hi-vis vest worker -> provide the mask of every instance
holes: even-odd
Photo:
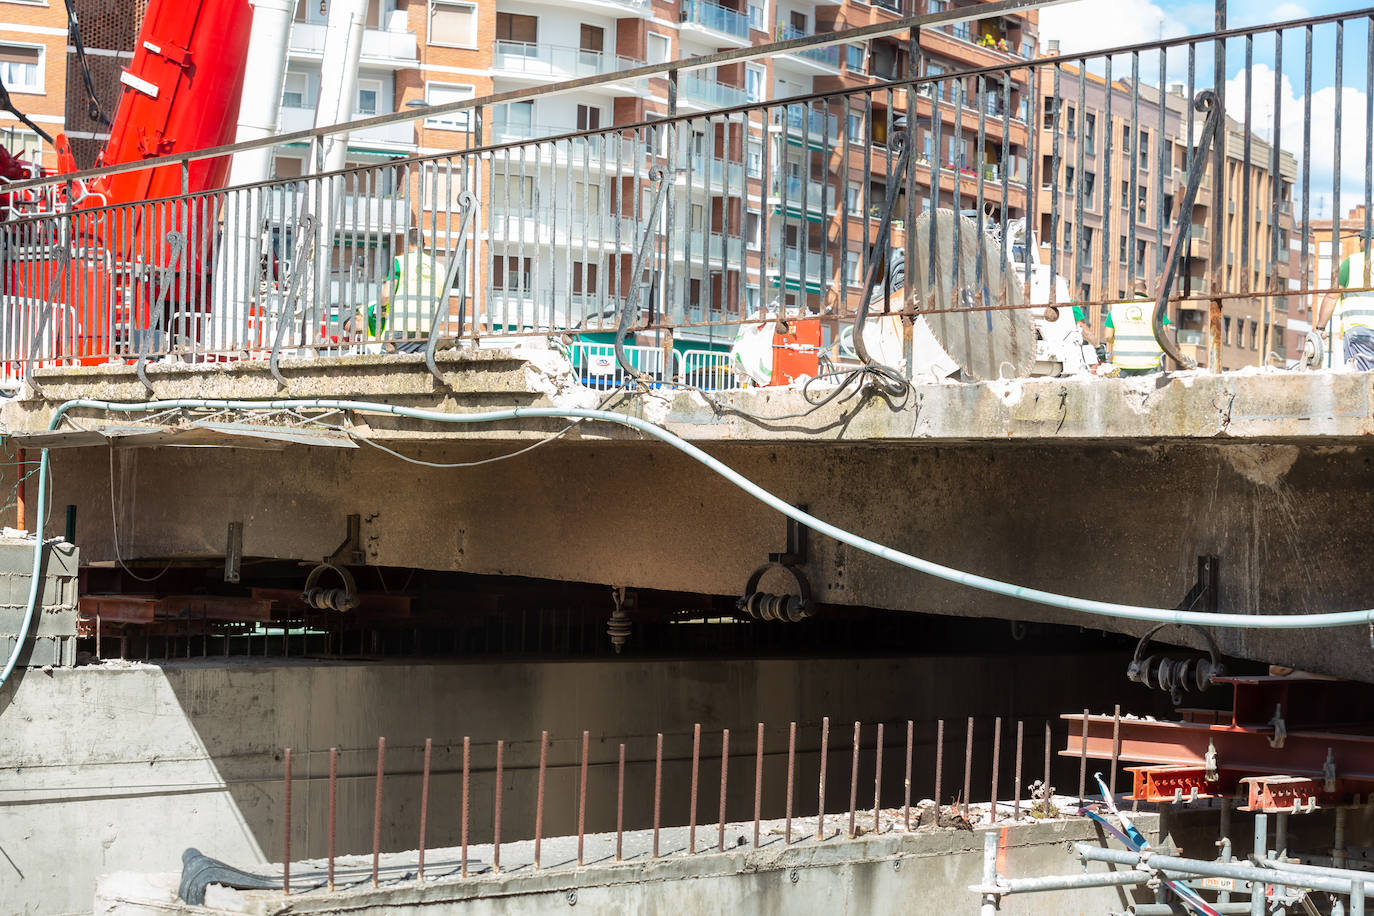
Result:
[[[424,336],[429,334],[434,304],[434,296],[442,280],[436,278],[433,270],[434,258],[432,253],[414,247],[395,257],[382,292],[380,307],[382,319],[379,325],[374,310],[369,316],[369,330],[375,337],[387,332],[394,336]]]
[[[1351,329],[1356,328],[1374,329],[1374,292],[1357,292],[1343,295],[1337,305],[1337,317],[1342,336],[1348,336]],[[1371,271],[1371,284],[1365,284],[1365,257],[1362,251],[1356,251],[1342,261],[1337,276],[1339,286],[1344,289],[1374,285],[1374,270]]]
[[[1129,301],[1114,303],[1111,307],[1104,326],[1113,329],[1112,348],[1112,362],[1123,370],[1146,371],[1158,369],[1163,352],[1154,336],[1151,324],[1151,316],[1154,303],[1144,297]]]

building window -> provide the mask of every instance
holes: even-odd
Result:
[[[746,64],[745,71],[745,88],[748,101],[755,102],[762,101],[765,93],[766,69],[761,66]]]
[[[1087,111],[1084,115],[1084,151],[1086,155],[1095,155],[1095,114]]]
[[[1122,129],[1122,149],[1123,153],[1129,153],[1131,150],[1132,128],[1129,124],[1123,124]]]
[[[1080,232],[1080,255],[1083,260],[1087,261],[1091,259],[1092,251],[1092,246],[1093,228],[1084,226]]]
[[[1148,158],[1149,150],[1149,138],[1147,133],[1142,130],[1139,134],[1139,164],[1142,169],[1147,169],[1149,166]]]
[[[671,58],[671,41],[668,36],[652,32],[647,34],[647,57],[650,64],[668,62]]]
[[[584,295],[595,294],[598,289],[598,263],[589,263],[575,262],[572,266],[572,291],[574,295]]]
[[[498,42],[508,42],[526,46],[537,44],[537,36],[538,18],[535,16],[498,12],[496,16],[496,30],[495,37]],[[514,48],[513,53],[521,53],[521,48]]]
[[[1083,194],[1086,205],[1090,207],[1094,205],[1095,187],[1095,173],[1089,172],[1084,172],[1084,181]]]
[[[1223,344],[1229,346],[1231,343],[1231,318],[1228,316],[1223,316]]]
[[[577,131],[594,131],[600,128],[601,109],[598,107],[579,104],[576,109],[577,121]]]
[[[845,48],[845,61],[847,70],[854,73],[860,74],[864,73],[864,62],[866,50],[865,46],[861,45],[847,45]]]
[[[429,0],[427,42],[433,45],[464,48],[476,48],[476,31],[477,7],[475,3],[457,2],[450,0]]]
[[[861,286],[863,281],[862,274],[862,263],[860,253],[854,251],[846,252],[845,261],[845,280],[847,285],[855,287]]]
[[[44,48],[37,46],[2,44],[0,48],[0,80],[10,92],[41,94],[44,90],[43,72]]]
[[[744,228],[746,241],[750,249],[758,249],[761,244],[761,227],[762,223],[759,211],[751,210],[746,212]]]
[[[503,192],[500,202],[505,206],[497,208],[499,212],[509,216],[533,216],[535,208],[534,176],[511,176],[507,175],[498,185]]]
[[[425,101],[427,105],[437,106],[470,99],[474,97],[474,87],[435,83],[427,83],[425,89]],[[425,128],[433,129],[467,131],[470,123],[470,108],[427,118],[424,123]]]
[[[858,142],[862,142],[863,136],[862,116],[859,114],[851,113],[847,115],[847,123],[848,137],[851,141]]]
[[[1127,238],[1124,236],[1119,236],[1119,250],[1118,255],[1120,264],[1124,269],[1127,259]]]
[[[1257,321],[1252,320],[1250,323],[1250,350],[1258,350],[1258,334],[1259,330]]]
[[[1077,112],[1075,107],[1071,105],[1067,107],[1067,137],[1071,140],[1076,138],[1076,128]]]
[[[377,115],[381,112],[380,102],[384,84],[380,80],[368,79],[358,79],[357,85],[354,117],[369,117]]]
[[[520,138],[530,137],[533,127],[533,112],[534,102],[530,101],[513,102],[496,109],[494,120],[494,130],[498,136]]]
[[[282,108],[303,109],[308,108],[308,79],[306,74],[295,72],[287,72],[284,78],[282,104]]]
[[[493,286],[497,289],[512,291],[528,291],[531,286],[531,259],[512,256],[498,256],[493,259]]]
[[[748,176],[752,178],[761,178],[763,171],[763,147],[761,143],[754,141],[750,141],[746,152],[747,160],[746,164]]]
[[[861,195],[862,191],[860,183],[855,182],[849,182],[846,191],[846,205],[850,213],[859,213],[861,206]]]

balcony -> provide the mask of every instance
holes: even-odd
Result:
[[[416,33],[412,31],[375,29],[364,29],[360,62],[365,65],[384,67],[395,69],[414,67],[418,64],[417,42]],[[290,55],[314,59],[322,58],[327,28],[323,23],[293,22],[290,35]]]
[[[685,168],[679,174],[695,186],[708,182],[713,186],[738,190],[742,190],[744,186],[744,166],[742,162],[725,160],[718,158],[693,155],[688,158]]]
[[[382,152],[409,152],[415,150],[415,124],[411,122],[401,122],[353,131],[349,133],[348,148],[355,150],[374,150]],[[280,113],[280,128],[284,132],[311,129],[314,125],[314,109],[283,106]],[[356,114],[355,118],[365,117]]]
[[[682,79],[680,86],[681,101],[708,108],[722,108],[746,104],[749,100],[746,92],[743,88],[723,84],[710,79],[690,74]]]
[[[785,202],[787,211],[795,215],[800,213],[804,207],[807,213],[827,213],[834,207],[836,196],[835,189],[827,184],[815,181],[807,181],[794,177],[788,177],[784,180],[775,177],[771,185],[771,192],[777,200],[775,208],[779,207]]]
[[[982,28],[979,22],[961,22],[937,28],[958,40],[977,47],[990,53],[1013,57],[1032,58],[1035,50],[1033,43],[1028,41],[1014,42],[1007,38],[993,38],[990,31]]]
[[[838,71],[840,66],[841,48],[837,45],[818,48],[809,48],[788,52],[789,56],[793,58],[794,62],[804,64],[806,69],[828,75]],[[808,37],[812,37],[812,33],[808,33],[789,25],[779,25],[777,31],[777,41],[783,41]]]
[[[500,145],[513,145],[528,144],[532,149],[533,155],[526,154],[522,149],[512,149],[509,154],[498,150],[493,156],[494,167],[499,173],[503,168],[508,154],[512,170],[538,162],[552,162],[559,156],[573,155],[582,158],[585,149],[588,157],[587,167],[615,169],[617,161],[626,166],[632,165],[637,157],[646,157],[650,150],[645,143],[619,135],[614,130],[604,134],[581,135],[548,142],[529,142],[575,132],[576,128],[570,125],[532,124],[494,120],[490,134],[490,142]]]
[[[555,45],[505,40],[498,40],[495,44],[492,65],[493,75],[559,80],[608,74],[643,65],[644,61],[607,53]]]
[[[704,0],[682,0],[680,21],[682,30],[696,32],[703,38],[721,41],[734,47],[747,47],[750,42],[750,25],[748,15]]]
[[[708,234],[700,231],[685,233],[684,256],[690,260],[708,259],[714,263],[723,263],[727,265],[741,265],[744,260],[744,246],[743,239],[737,236],[728,236],[717,233]]]
[[[651,0],[571,0],[572,4],[579,7],[605,12],[613,16],[623,16],[627,13],[641,17],[646,17],[651,14],[652,6]]]
[[[902,15],[905,12],[903,0],[874,0],[873,5],[878,8]]]
[[[769,255],[769,272],[780,278],[773,281],[773,285],[778,285],[779,280],[792,288],[798,285],[803,273],[803,251],[799,248],[786,248],[781,259],[775,250]],[[809,287],[817,287],[830,276],[830,262],[823,252],[808,248],[805,252],[805,281]]]
[[[776,110],[773,118],[775,125],[785,127],[788,136],[805,137],[809,144],[819,148],[828,137],[834,146],[839,137],[838,119],[836,115],[808,108],[802,105],[791,105],[783,110]]]
[[[1210,258],[1210,240],[1208,227],[1197,223],[1191,225],[1188,256],[1194,258],[1206,259]]]

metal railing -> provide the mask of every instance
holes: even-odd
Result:
[[[609,73],[160,160],[8,185],[0,199],[8,218],[0,227],[0,359],[13,379],[32,366],[156,360],[273,359],[292,352],[363,353],[400,341],[509,339],[615,328],[618,311],[637,300],[631,336],[713,325],[730,328],[758,313],[744,303],[805,309],[838,326],[855,316],[858,292],[835,280],[831,265],[871,266],[880,212],[869,209],[894,183],[899,190],[893,226],[919,226],[924,214],[958,199],[957,232],[1011,241],[1018,230],[1063,239],[1065,225],[1092,227],[1099,243],[1089,250],[1048,246],[1044,266],[1064,279],[1097,325],[1106,306],[1141,277],[1151,290],[1159,282],[1174,225],[1207,226],[1193,239],[1220,240],[1226,200],[1235,200],[1237,265],[1260,264],[1260,283],[1216,252],[1191,254],[1180,273],[1210,280],[1192,284],[1190,305],[1220,315],[1224,302],[1249,300],[1268,310],[1279,297],[1321,297],[1304,278],[1315,276],[1316,241],[1347,242],[1355,229],[1339,220],[1319,238],[1312,226],[1315,201],[1340,199],[1342,212],[1369,200],[1370,153],[1342,168],[1342,152],[1370,149],[1368,128],[1350,120],[1330,162],[1314,158],[1310,123],[1297,138],[1284,99],[1233,98],[1231,138],[1222,146],[1231,170],[1256,179],[1238,186],[1205,178],[1193,213],[1165,212],[1166,195],[1181,196],[1172,145],[1182,144],[1190,166],[1201,116],[1188,102],[1214,82],[1202,62],[1249,49],[1243,89],[1258,47],[1289,55],[1320,40],[1362,37],[1374,29],[1370,10],[1140,45],[1095,54],[1000,64],[581,131],[536,119],[560,111],[543,100],[573,89],[676,74],[684,87],[711,67],[814,47],[833,47],[973,14],[956,10],[858,29]],[[307,177],[111,205],[106,183],[137,168],[190,176],[192,163],[218,154],[308,143]],[[948,271],[947,284],[916,286],[914,306],[928,314],[1052,304],[1056,284],[1030,302],[1031,262],[979,254],[973,263],[917,246],[918,232],[900,234],[893,244]],[[332,172],[322,169],[324,139],[439,118],[468,128],[449,131],[455,149]],[[1102,73],[1114,87],[1096,116],[1097,163],[1064,139],[1068,105],[1085,112],[1083,70]],[[919,167],[897,174],[898,149],[912,105],[917,114],[912,143],[941,163],[984,162],[965,171]],[[1370,77],[1352,53],[1309,66],[1368,90]],[[1151,133],[1150,168],[1119,154],[1123,121]],[[1283,262],[1278,223],[1298,208],[1298,256]],[[1048,130],[1015,128],[1014,97],[1037,99],[1030,119]],[[1144,90],[1179,66],[1187,68],[1181,92]],[[978,7],[979,15],[1015,12],[1038,4],[1006,0]],[[1277,145],[1258,132],[1260,112],[1276,111]],[[695,256],[702,225],[721,227]],[[951,159],[951,143],[982,155]],[[642,252],[643,276],[632,282],[631,263]],[[980,290],[974,306],[952,291]],[[1041,117],[1041,94],[1060,100]]]
[[[835,69],[839,69],[841,50],[840,46],[833,45],[828,47],[814,48],[804,48],[794,53],[800,56]],[[779,24],[777,31],[777,40],[787,40],[806,37],[809,33],[789,25]]]
[[[696,25],[718,32],[747,39],[750,33],[750,23],[748,14],[736,11],[705,0],[681,0],[681,23]]]
[[[495,70],[564,78],[612,73],[644,65],[642,60],[593,50],[539,43],[505,40],[496,40],[491,66]]]

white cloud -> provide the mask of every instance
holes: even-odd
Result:
[[[1345,87],[1341,94],[1341,132],[1339,140],[1341,163],[1341,211],[1345,212],[1364,199],[1364,163],[1372,139],[1365,115],[1367,98],[1358,88]],[[1334,87],[1327,87],[1312,93],[1310,112],[1311,137],[1310,178],[1313,217],[1330,215],[1337,141],[1335,130],[1336,92]],[[1295,194],[1302,195],[1302,169],[1309,165],[1302,160],[1304,126],[1310,111],[1286,75],[1280,79],[1279,144],[1298,159],[1299,179],[1295,186]],[[1256,134],[1265,140],[1273,137],[1275,72],[1267,65],[1258,63],[1253,69],[1251,124]],[[1226,83],[1226,112],[1238,122],[1244,123],[1245,105],[1245,77],[1239,74]],[[1323,203],[1325,212],[1316,212]]]
[[[1075,2],[1043,8],[1039,14],[1039,25],[1042,48],[1047,40],[1058,40],[1063,53],[1073,53],[1176,37],[1186,34],[1187,30],[1183,22],[1148,0],[1118,0],[1109,4],[1094,0],[1079,0]]]
[[[1311,15],[1307,8],[1299,4],[1291,2],[1282,2],[1276,6],[1269,12],[1267,21],[1275,23],[1305,18]]]

